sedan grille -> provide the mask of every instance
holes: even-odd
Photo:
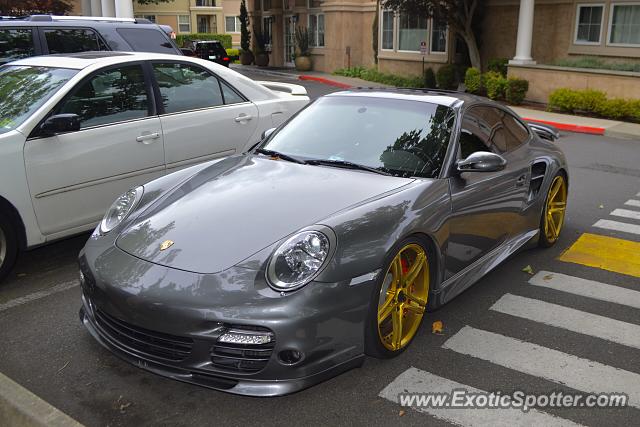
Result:
[[[211,359],[214,367],[229,371],[243,373],[254,373],[263,369],[267,364],[273,352],[273,351],[276,342],[272,341],[264,344],[240,344],[221,342],[217,342],[213,347],[211,351]],[[236,326],[232,326],[234,329],[239,328],[249,331],[271,332],[268,329],[259,327]]]
[[[175,362],[186,359],[191,353],[193,346],[193,340],[189,338],[166,334],[145,329],[129,324],[114,317],[100,310],[96,310],[95,315],[96,322],[102,332],[115,341],[141,354]]]

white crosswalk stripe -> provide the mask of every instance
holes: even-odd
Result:
[[[628,323],[602,316],[538,300],[505,293],[490,309],[499,312],[572,331],[578,333],[595,337],[635,348],[640,349],[640,325]]]
[[[631,206],[640,207],[640,200],[637,200],[631,199],[627,201],[626,200],[625,205]]]
[[[532,410],[525,412],[519,409],[491,408],[480,409],[466,408],[442,408],[416,407],[415,409],[421,412],[427,413],[435,417],[458,425],[467,426],[573,426],[579,425],[568,420],[554,416],[538,410]],[[469,392],[482,392],[479,389],[444,378],[416,368],[411,367],[400,375],[380,392],[379,396],[399,404],[398,397],[400,393],[450,393],[454,390],[465,390]]]
[[[600,219],[592,226],[596,227],[616,231],[618,231],[635,234],[640,234],[640,225],[632,224],[610,220]]]
[[[591,280],[576,277],[559,273],[546,271],[539,271],[528,281],[531,285],[553,289],[564,292],[589,298],[618,304],[640,309],[640,292],[618,286],[614,286]]]
[[[615,216],[632,219],[636,220],[640,220],[640,211],[636,211],[624,209],[616,209],[610,213],[610,215]]]
[[[466,326],[443,344],[443,348],[474,357],[511,369],[535,376],[585,392],[592,393],[626,393],[629,397],[629,405],[640,409],[640,375],[634,373],[552,349],[499,334]]]

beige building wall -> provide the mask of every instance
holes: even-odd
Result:
[[[232,16],[239,17],[240,11],[240,0],[222,0],[223,14],[223,19],[221,32],[223,30],[226,34],[230,34],[232,37],[232,44],[234,48],[239,48],[240,44],[240,30],[238,27],[236,32],[230,31],[226,26],[226,18]]]

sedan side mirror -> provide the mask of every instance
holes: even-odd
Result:
[[[43,136],[52,136],[60,133],[71,132],[80,130],[80,118],[77,114],[69,113],[64,114],[59,114],[48,117],[40,127],[40,134]]]
[[[460,172],[493,172],[503,170],[507,163],[505,158],[495,153],[489,152],[480,151],[470,154],[466,159],[460,160],[456,163],[457,169]]]
[[[262,140],[264,140],[268,138],[276,129],[277,128],[272,128],[265,130],[262,134]]]

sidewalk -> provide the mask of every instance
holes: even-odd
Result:
[[[524,119],[551,125],[561,130],[626,139],[640,140],[640,124],[609,120],[555,113],[520,107],[510,107]],[[232,68],[238,70],[244,70],[267,75],[283,76],[294,79],[315,81],[332,86],[346,89],[353,87],[390,87],[390,86],[354,78],[333,75],[326,73],[312,71],[301,73],[293,69],[283,68],[267,68],[252,66],[233,65]]]

